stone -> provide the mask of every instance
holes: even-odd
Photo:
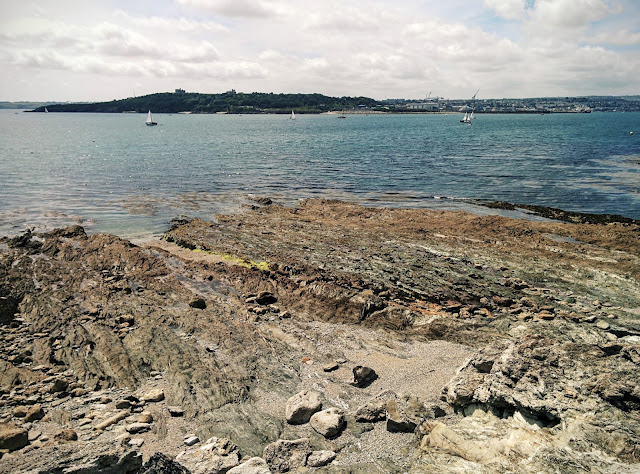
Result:
[[[165,397],[164,392],[160,389],[152,389],[143,396],[143,400],[146,402],[158,402],[163,401]]]
[[[269,466],[265,460],[259,457],[253,457],[248,459],[241,464],[227,471],[227,474],[271,474],[271,469],[270,471]]]
[[[224,455],[213,453],[208,453],[209,455],[205,457],[203,461],[200,461],[199,468],[204,468],[204,472],[208,474],[221,474],[227,472],[240,464],[240,459],[239,452],[236,450]]]
[[[125,399],[121,399],[121,400],[116,401],[115,407],[117,408],[115,409],[127,409],[131,407],[131,403],[129,400]]]
[[[309,456],[307,460],[307,467],[322,467],[327,465],[333,461],[336,457],[336,453],[334,451],[326,450],[320,451],[313,451]]]
[[[391,391],[386,391],[369,400],[362,406],[358,407],[354,415],[357,422],[374,422],[381,421],[386,419],[386,405],[388,400],[392,398],[396,398],[396,394]]]
[[[66,391],[69,384],[66,380],[60,378],[56,378],[53,382],[53,383],[49,389],[50,394],[51,393],[58,393]]]
[[[285,472],[299,468],[304,467],[311,451],[310,446],[310,442],[308,438],[302,438],[294,440],[278,440],[266,446],[263,452],[263,457],[272,472]]]
[[[388,400],[386,405],[387,419],[387,431],[392,432],[402,432],[413,433],[426,416],[426,410],[423,404],[415,397],[400,397]]]
[[[339,364],[336,362],[332,362],[325,364],[323,367],[323,371],[326,372],[331,372],[336,370],[339,368]]]
[[[154,419],[152,414],[148,411],[143,411],[138,417],[137,422],[140,423],[152,423]]]
[[[134,447],[141,447],[144,443],[145,440],[142,438],[134,438],[129,440],[128,445]]]
[[[78,436],[76,431],[72,429],[63,429],[55,434],[54,437],[56,440],[69,442],[78,440]]]
[[[200,447],[200,451],[213,453],[221,456],[225,456],[235,451],[238,451],[238,447],[227,438],[222,438],[212,437],[206,440],[204,445]]]
[[[264,305],[268,305],[276,303],[278,301],[274,294],[273,293],[264,291],[266,292],[263,292],[259,293],[255,300],[257,304]]]
[[[357,387],[362,388],[369,386],[372,382],[376,380],[378,377],[377,373],[372,369],[368,367],[362,366],[357,366],[353,368],[353,373],[354,379],[351,384]]]
[[[205,300],[201,298],[196,298],[198,299],[192,300],[189,304],[189,306],[193,308],[198,309],[204,310],[207,306]]]
[[[285,409],[285,415],[286,421],[290,424],[302,424],[306,423],[310,420],[311,416],[322,408],[322,403],[320,399],[320,395],[316,392],[310,391],[304,391],[298,393],[290,398],[287,402]]]
[[[127,411],[123,411],[114,415],[99,423],[94,428],[98,430],[103,430],[110,426],[119,422],[126,418],[130,413]]]
[[[607,330],[610,328],[610,324],[607,322],[603,320],[599,320],[596,324],[596,327],[603,330]]]
[[[173,406],[168,406],[167,408],[171,417],[180,417],[184,416],[184,411],[181,407]]]
[[[12,451],[20,449],[27,445],[29,443],[28,438],[28,431],[12,423],[0,424],[0,449]]]
[[[311,427],[317,432],[327,438],[331,438],[339,434],[344,424],[344,413],[339,409],[334,407],[320,411],[311,416],[310,421]]]
[[[13,409],[12,413],[13,417],[18,418],[23,418],[27,415],[28,408],[24,406],[18,406]]]
[[[187,446],[192,446],[200,442],[200,439],[196,436],[190,436],[184,439],[184,444]]]
[[[151,424],[149,423],[144,423],[136,422],[138,423],[133,423],[126,426],[126,428],[125,428],[127,432],[133,434],[142,433],[150,430],[151,428]]]
[[[42,433],[41,431],[35,430],[30,430],[28,433],[28,438],[29,442],[31,442],[35,441],[41,437]]]
[[[190,474],[189,470],[176,461],[161,453],[158,452],[153,454],[137,473],[138,474]]]
[[[31,422],[35,421],[40,420],[45,416],[45,412],[40,404],[35,404],[29,408],[24,418],[24,422]]]

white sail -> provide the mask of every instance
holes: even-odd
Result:
[[[467,112],[465,112],[465,114],[463,118],[463,121],[467,122],[469,120],[469,116]]]
[[[49,112],[47,108],[45,106],[44,112],[47,113]]]
[[[146,121],[146,123],[152,123],[153,121],[151,112],[149,109]]]
[[[293,120],[297,119],[296,118],[294,111],[292,110],[290,119],[291,118]]]
[[[474,112],[472,111],[469,117],[469,120],[473,120],[474,118]]]

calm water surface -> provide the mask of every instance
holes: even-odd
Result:
[[[181,214],[211,218],[217,213],[236,210],[244,203],[246,194],[263,195],[288,204],[307,197],[335,197],[372,205],[454,208],[470,208],[467,199],[484,199],[550,206],[576,211],[620,214],[640,220],[640,113],[608,113],[532,115],[479,115],[472,126],[459,123],[460,115],[350,115],[342,121],[334,115],[298,115],[295,121],[286,116],[153,114],[158,127],[145,127],[143,114],[104,114],[26,113],[2,110],[0,116],[0,235],[16,234],[31,226],[43,228],[81,222],[90,232],[103,231],[130,237],[161,233],[170,219]]]

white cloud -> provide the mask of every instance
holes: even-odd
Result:
[[[496,14],[507,20],[519,20],[524,18],[525,14],[525,0],[484,0],[485,5],[489,8],[495,11]]]
[[[109,100],[117,96],[116,88],[124,89],[123,96],[130,95],[131,85],[137,82],[163,90],[185,87],[206,92],[229,90],[288,92],[318,92],[334,95],[366,95],[374,97],[422,97],[428,89],[440,96],[467,97],[480,88],[485,97],[562,94],[571,95],[602,88],[603,94],[609,77],[612,90],[619,90],[626,81],[628,92],[633,94],[640,66],[640,36],[632,12],[640,10],[629,0],[483,0],[468,8],[468,0],[448,0],[446,7],[434,0],[391,3],[381,0],[322,0],[175,0],[145,16],[143,4],[130,9],[120,3],[109,10],[112,0],[104,0],[99,7],[60,0],[62,7],[34,15],[32,8],[16,6],[0,19],[0,69],[31,77],[41,72],[55,71],[61,85],[52,80],[40,87],[63,89],[62,82],[70,84],[91,77],[108,76],[110,81],[101,81]],[[38,81],[14,81],[36,87]]]
[[[180,5],[211,12],[224,16],[232,17],[259,18],[266,18],[276,16],[283,13],[282,9],[277,4],[264,0],[177,0]]]

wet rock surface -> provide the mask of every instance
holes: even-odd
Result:
[[[640,393],[637,382],[640,374],[640,271],[640,229],[635,222],[572,223],[534,222],[456,212],[366,208],[335,201],[310,200],[288,209],[269,202],[238,215],[217,217],[215,221],[177,220],[162,240],[137,245],[110,235],[88,235],[78,226],[37,235],[29,232],[0,244],[0,472],[281,472],[301,470],[336,472],[585,472],[635,472],[640,461]],[[303,416],[291,423],[296,393],[316,393]],[[311,415],[326,418],[322,424],[310,423]]]

